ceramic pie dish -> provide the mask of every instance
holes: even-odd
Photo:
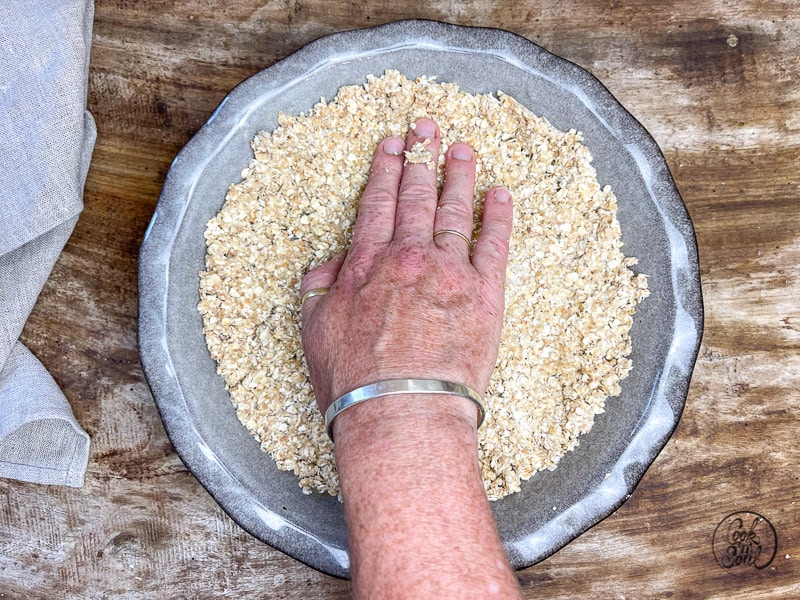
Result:
[[[491,504],[511,565],[520,569],[546,558],[615,510],[626,500],[674,431],[682,412],[701,337],[703,316],[697,250],[692,224],[661,153],[653,139],[592,74],[521,37],[502,30],[464,27],[428,21],[413,20],[336,34],[318,40],[238,85],[224,100],[202,128],[174,159],[140,251],[139,282],[140,350],[144,371],[171,441],[185,464],[227,513],[253,536],[321,571],[340,577],[349,576],[346,533],[340,501],[326,494],[303,494],[293,474],[281,471],[237,419],[226,390],[205,345],[199,311],[199,272],[204,268],[206,223],[221,207],[229,183],[236,181],[252,156],[249,143],[259,130],[275,128],[279,111],[292,114],[308,111],[321,97],[331,98],[342,85],[363,84],[367,75],[395,69],[411,78],[434,75],[471,93],[506,92],[559,129],[578,129],[591,153],[600,183],[610,185],[617,196],[619,221],[626,254],[638,257],[637,271],[647,274],[651,296],[639,305],[631,331],[633,371],[622,383],[622,395],[609,400],[589,433],[582,436],[578,447],[563,457],[555,470],[536,473],[518,492]]]

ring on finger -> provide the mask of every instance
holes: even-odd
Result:
[[[457,236],[464,240],[467,244],[470,249],[472,245],[471,240],[467,236],[460,232],[456,230],[452,229],[442,229],[433,233],[433,238],[436,238],[436,236],[444,234],[452,234]]]
[[[330,288],[323,287],[321,288],[315,288],[308,291],[302,296],[301,301],[301,308],[306,301],[310,298],[317,296],[322,296],[328,293]]]

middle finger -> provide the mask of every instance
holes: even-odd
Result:
[[[437,202],[437,180],[440,133],[437,124],[431,119],[424,118],[416,121],[416,126],[409,131],[406,142],[406,160],[400,185],[395,217],[394,240],[403,241],[427,242],[431,239]],[[413,162],[418,159],[423,162]]]

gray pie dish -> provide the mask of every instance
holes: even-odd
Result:
[[[595,77],[578,66],[552,54],[524,38],[502,30],[464,27],[430,21],[411,20],[323,37],[239,84],[173,161],[139,254],[139,341],[142,364],[170,440],[187,467],[233,519],[255,537],[318,570],[339,577],[349,577],[346,531],[341,502],[326,494],[303,494],[293,474],[281,471],[237,419],[227,392],[206,347],[198,305],[199,272],[204,268],[206,223],[221,208],[228,184],[236,181],[253,156],[249,144],[257,131],[276,128],[279,110],[293,115],[307,111],[322,97],[332,98],[341,85],[364,83],[366,76],[394,68],[410,77],[435,75],[441,82],[454,82],[471,94],[504,91],[563,131],[573,128],[583,133],[601,184],[611,186],[617,197],[625,254],[638,257],[637,271],[647,274],[651,295],[639,305],[631,332],[633,370],[592,428],[554,470],[538,473],[522,485],[522,491],[491,504],[512,567],[523,568],[545,559],[614,511],[626,500],[674,431],[683,409],[702,334],[703,311],[696,243],[692,224],[656,142]]]

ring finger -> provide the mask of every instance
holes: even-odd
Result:
[[[461,236],[471,241],[473,225],[473,202],[476,173],[476,160],[475,153],[469,145],[462,143],[454,143],[446,153],[445,174],[442,191],[439,200],[434,221],[434,233],[436,245],[442,248],[463,253],[465,244],[470,251],[471,247]],[[435,235],[440,231],[442,235]],[[461,235],[453,234],[454,231]]]

